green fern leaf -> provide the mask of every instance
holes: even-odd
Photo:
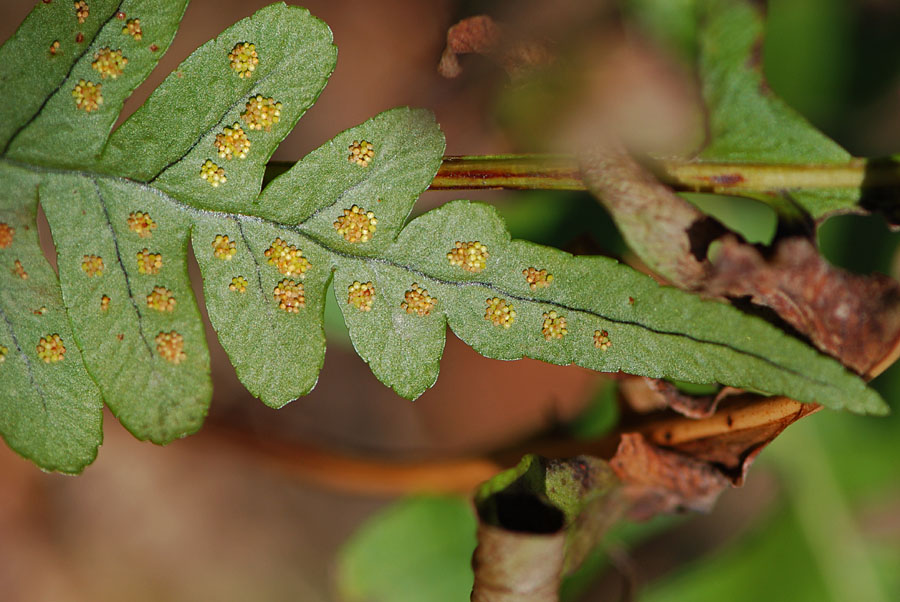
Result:
[[[701,382],[720,382],[861,412],[881,413],[886,408],[877,394],[835,362],[763,322],[718,303],[706,302],[665,287],[609,259],[581,257],[511,239],[491,207],[458,200],[404,225],[416,198],[429,186],[444,153],[444,137],[429,111],[392,109],[338,135],[260,190],[265,166],[275,148],[319,94],[336,62],[329,28],[302,9],[275,4],[234,25],[191,55],[112,136],[108,136],[123,101],[168,44],[185,6],[161,2],[93,3],[85,23],[72,26],[73,15],[39,5],[3,49],[2,80],[22,107],[6,107],[0,159],[0,218],[10,237],[0,239],[0,309],[7,325],[0,335],[8,360],[0,365],[0,429],[10,445],[45,468],[75,472],[91,461],[100,439],[98,394],[136,437],[163,444],[200,428],[210,400],[209,360],[201,319],[186,271],[189,243],[201,268],[209,316],[244,385],[269,406],[279,407],[313,388],[324,356],[323,312],[326,286],[333,285],[356,349],[379,379],[405,397],[415,398],[435,382],[447,325],[483,355],[506,360],[527,356],[551,362]],[[47,214],[58,256],[59,285],[40,253],[34,226],[37,201]],[[83,46],[49,55],[42,27],[70,40],[73,27],[83,35]],[[61,361],[44,362],[56,348],[38,350],[40,337],[56,333],[67,350]],[[136,39],[119,12],[141,20],[142,38]],[[28,281],[17,275],[17,260],[29,270]],[[32,313],[38,303],[48,309],[39,317]],[[60,57],[63,67],[46,68]]]

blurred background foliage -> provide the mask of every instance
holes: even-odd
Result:
[[[468,599],[475,522],[465,497],[417,497],[398,500],[319,487],[297,477],[296,471],[266,465],[233,440],[302,442],[374,458],[430,459],[500,448],[549,427],[582,438],[599,437],[617,423],[614,387],[586,371],[528,362],[502,363],[476,357],[449,339],[438,386],[411,405],[379,385],[352,352],[333,294],[326,310],[329,350],[318,390],[276,413],[248,397],[213,341],[215,396],[208,425],[200,434],[162,449],[132,440],[107,413],[106,442],[96,463],[77,479],[42,474],[3,447],[0,458],[0,598],[11,601],[156,600],[452,601]],[[822,411],[790,427],[760,456],[743,488],[726,492],[711,515],[660,517],[644,524],[621,524],[562,589],[564,600],[608,600],[627,594],[644,601],[705,600],[887,601],[900,599],[900,370],[894,366],[873,382],[896,411],[883,420]],[[443,81],[434,73],[448,27],[463,17],[486,12],[527,28],[557,23],[541,17],[541,8],[582,16],[572,40],[590,38],[588,58],[619,57],[604,69],[629,81],[622,94],[599,103],[627,123],[631,113],[615,113],[624,103],[669,139],[682,137],[681,122],[691,125],[690,73],[695,24],[684,16],[692,0],[578,1],[554,3],[459,0],[356,2],[310,1],[303,3],[332,26],[341,55],[332,83],[274,158],[295,160],[337,132],[393,105],[408,104],[433,108],[448,138],[448,154],[469,154],[558,150],[567,127],[585,120],[567,73],[547,75],[534,96],[514,94],[502,70],[479,57],[465,57],[462,77]],[[900,151],[900,5],[892,0],[771,0],[764,66],[773,90],[856,156],[877,156]],[[601,253],[628,258],[628,251],[610,219],[587,193],[426,193],[416,212],[460,196],[496,203],[514,236],[580,253]],[[900,275],[899,238],[877,217],[844,216],[827,220],[818,232],[822,252],[831,262],[854,271]],[[163,66],[125,109],[128,113],[193,48],[268,2],[195,0]],[[774,214],[762,203],[690,194],[687,198],[754,242],[768,243],[775,230]],[[31,0],[6,0],[0,7],[3,39],[33,6]],[[605,71],[583,87],[605,91],[614,79]],[[530,98],[555,101],[551,116],[530,105]]]

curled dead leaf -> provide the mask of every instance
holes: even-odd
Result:
[[[532,39],[528,40],[512,40],[504,28],[487,15],[479,15],[464,19],[451,27],[447,33],[447,41],[437,70],[444,78],[455,78],[463,71],[457,55],[473,53],[483,55],[500,64],[512,79],[516,79],[538,66],[549,64],[553,59],[546,42]]]
[[[820,350],[831,355],[860,374],[871,378],[893,362],[900,353],[900,283],[882,274],[856,275],[831,265],[816,251],[812,242],[805,238],[795,237],[778,242],[771,258],[767,261],[757,249],[730,236],[723,239],[705,288],[710,294],[734,297],[749,297],[754,303],[773,309],[779,316],[804,335]]]
[[[721,405],[717,413],[707,418],[699,420],[687,420],[680,418],[662,420],[651,423],[642,429],[643,436],[650,442],[680,452],[695,460],[712,464],[736,486],[741,485],[751,464],[761,450],[786,428],[795,421],[819,410],[821,406],[814,404],[805,404],[783,397],[764,397],[753,394],[743,394],[729,399]]]
[[[710,464],[683,454],[658,447],[650,443],[639,433],[624,433],[616,454],[610,461],[610,465],[624,485],[624,492],[629,501],[629,517],[639,520],[648,519],[658,514],[672,512],[683,509],[709,511],[720,493],[731,484],[730,480]]]
[[[550,460],[529,454],[515,467],[498,475],[481,486],[474,497],[479,518],[478,545],[472,558],[475,577],[472,599],[483,602],[512,601],[555,601],[562,576],[576,569],[620,515],[622,507],[618,481],[606,461],[584,456],[563,460]]]

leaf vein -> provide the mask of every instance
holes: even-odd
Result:
[[[118,238],[109,215],[106,204],[99,186],[95,177],[92,177],[91,180],[94,186],[98,200],[103,211],[107,226],[111,234],[118,264],[122,270],[125,280],[126,288],[129,299],[138,318],[139,333],[151,360],[153,356],[153,350],[146,337],[143,326],[143,316],[135,299],[131,285],[129,273],[122,258],[118,242]]]
[[[259,87],[267,81],[273,75],[280,70],[274,69],[259,79],[251,89],[249,93],[245,94],[239,98],[224,111],[218,121],[204,131],[200,133],[193,143],[177,158],[171,161],[144,183],[151,184],[164,174],[167,170],[179,163],[195,148],[199,145],[202,140],[212,132],[221,127],[225,121],[226,116],[236,107],[252,96],[259,93]]]
[[[236,222],[244,245],[246,246],[253,261],[256,273],[258,289],[262,299],[265,300],[265,293],[262,282],[262,275],[259,263],[256,256],[252,251],[252,248],[244,230],[241,220],[239,218]],[[271,314],[271,308],[270,304],[266,303],[267,313]]]
[[[0,306],[0,315],[3,319],[5,324],[12,339],[13,344],[25,363],[31,385],[38,392],[44,413],[52,418],[48,411],[45,398],[45,394],[36,379],[34,373],[32,363],[30,359],[21,346],[14,330],[13,325],[5,311]]]

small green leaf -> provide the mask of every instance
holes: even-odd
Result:
[[[324,360],[325,340],[323,321],[326,287],[331,277],[330,258],[319,246],[310,245],[294,231],[257,220],[237,216],[229,217],[200,215],[195,218],[192,239],[196,257],[204,279],[204,293],[210,319],[243,384],[266,404],[277,408],[309,392],[315,385]],[[288,282],[303,290],[303,302],[286,311],[279,307],[280,302],[275,295],[276,288],[285,288]],[[265,254],[270,249],[269,256],[276,257],[280,250],[297,254],[296,268],[306,272],[290,271],[282,272]],[[215,255],[216,238],[225,236],[234,244],[234,255],[229,258]]]
[[[402,107],[384,112],[355,127],[342,132],[307,156],[269,184],[260,196],[252,211],[256,215],[278,222],[301,225],[304,231],[324,241],[336,250],[353,255],[364,254],[374,256],[380,252],[394,239],[406,220],[417,198],[430,184],[441,163],[445,146],[444,138],[430,111]],[[354,205],[376,214],[378,233],[362,246],[344,239],[335,232],[334,221]],[[372,156],[364,166],[348,160],[350,146],[364,141],[373,145]]]
[[[469,503],[461,499],[421,497],[407,499],[392,505],[368,521],[340,551],[338,589],[341,598],[349,602],[417,602],[424,599],[435,602],[454,602],[467,599],[472,588],[473,577],[471,559],[475,544],[476,520]]]
[[[122,423],[138,438],[164,444],[197,430],[205,417],[211,395],[208,354],[203,327],[187,274],[187,246],[189,225],[183,213],[144,188],[115,181],[56,174],[43,176],[40,196],[57,246],[60,280],[77,342],[83,351],[85,364],[100,388],[106,402]],[[139,212],[151,217],[155,226],[145,238],[130,227],[130,217]]]
[[[102,407],[99,392],[87,373],[70,329],[57,278],[41,252],[36,222],[38,178],[27,171],[0,164],[0,267],[0,415],[0,433],[10,447],[47,470],[76,474],[93,461],[102,440]],[[39,348],[44,342],[49,348],[42,352]]]
[[[111,137],[101,161],[102,168],[118,175],[146,182],[180,200],[200,208],[228,211],[245,211],[258,193],[266,163],[276,147],[318,97],[335,65],[336,53],[330,29],[303,8],[272,4],[232,26],[199,48],[168,77],[141,107]],[[218,156],[216,140],[227,128],[241,129],[250,145],[245,158],[236,153],[233,159]],[[258,65],[243,78],[231,65],[229,56],[238,44],[254,44]],[[226,181],[215,188],[199,177],[201,167],[208,159],[225,168]],[[255,103],[258,96],[264,101],[267,119],[254,118],[246,105]]]
[[[95,1],[89,2],[89,14],[84,23],[79,24],[71,2],[57,2],[36,6],[16,35],[0,51],[4,72],[0,81],[10,81],[15,96],[5,99],[5,110],[19,124],[7,140],[4,154],[10,158],[37,164],[78,168],[93,162],[103,146],[126,98],[146,78],[171,43],[187,4],[187,0],[153,0]],[[99,69],[98,56],[104,49],[121,55],[126,61],[119,74]],[[139,19],[145,34],[139,41],[121,31],[125,22],[115,17],[120,12]],[[97,105],[76,105],[76,88],[82,80],[98,94]],[[51,55],[50,43],[60,41],[59,51]],[[23,108],[16,107],[18,97],[22,99]],[[29,72],[23,77],[19,75],[24,68]]]

